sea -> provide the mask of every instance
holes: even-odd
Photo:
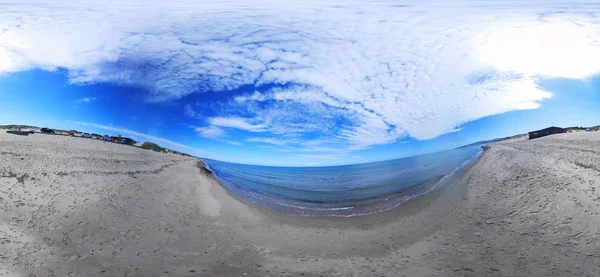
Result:
[[[222,184],[238,196],[276,212],[297,216],[316,217],[348,217],[372,214],[392,209],[411,199],[425,194],[435,189],[451,183],[460,172],[479,157],[483,151],[480,144],[446,151],[385,161],[351,165],[318,167],[282,167],[247,165],[223,162],[214,160],[204,160],[207,167]]]

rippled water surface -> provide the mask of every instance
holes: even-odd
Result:
[[[471,161],[472,161],[482,152],[480,146],[471,146],[437,153],[380,162],[353,165],[324,167],[277,167],[244,165],[207,160],[206,163],[215,176],[228,188],[240,196],[277,212],[303,216],[352,216],[368,214],[391,209],[410,199],[423,194],[447,182]]]

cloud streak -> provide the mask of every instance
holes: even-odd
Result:
[[[264,124],[253,124],[249,123],[246,119],[237,117],[214,117],[208,119],[208,123],[212,126],[231,128],[248,131],[253,132],[262,132],[266,131],[267,126]]]
[[[273,145],[280,146],[286,145],[288,142],[272,138],[250,138],[245,141],[250,142],[255,142],[260,143]]]
[[[292,140],[322,139],[348,149],[360,149],[393,142],[403,138],[430,139],[456,130],[462,124],[483,117],[516,110],[534,109],[552,95],[537,86],[538,78],[557,77],[580,79],[596,75],[600,70],[600,38],[597,7],[584,3],[554,5],[550,2],[494,1],[449,2],[445,1],[408,1],[400,7],[394,1],[327,3],[309,1],[295,2],[228,2],[189,1],[169,3],[124,4],[116,1],[99,5],[88,2],[41,3],[26,0],[23,4],[4,5],[0,25],[0,74],[38,68],[49,70],[67,68],[71,83],[79,84],[106,82],[145,88],[150,101],[174,100],[195,93],[226,91],[246,86],[254,87],[249,92],[231,97],[231,101],[223,104],[220,116],[209,118],[196,131],[204,137],[217,138],[232,129]],[[197,119],[203,113],[185,105],[184,114]]]

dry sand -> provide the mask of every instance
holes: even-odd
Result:
[[[397,209],[374,215],[355,218],[315,219],[283,216],[237,199],[201,170],[196,159],[161,153],[88,139],[37,134],[26,137],[0,133],[0,276],[437,276],[600,276],[600,132],[555,135],[530,141],[495,142],[478,162],[462,175],[457,183],[408,202]]]

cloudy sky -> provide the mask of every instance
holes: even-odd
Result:
[[[381,160],[442,150],[479,140],[505,136],[551,125],[600,125],[597,75],[600,71],[600,5],[591,1],[477,1],[348,1],[341,2],[281,1],[174,1],[167,3],[148,1],[54,1],[26,1],[2,4],[0,18],[0,123],[27,123],[126,135],[142,140],[151,140],[168,147],[200,156],[243,163],[279,165],[329,165]]]

